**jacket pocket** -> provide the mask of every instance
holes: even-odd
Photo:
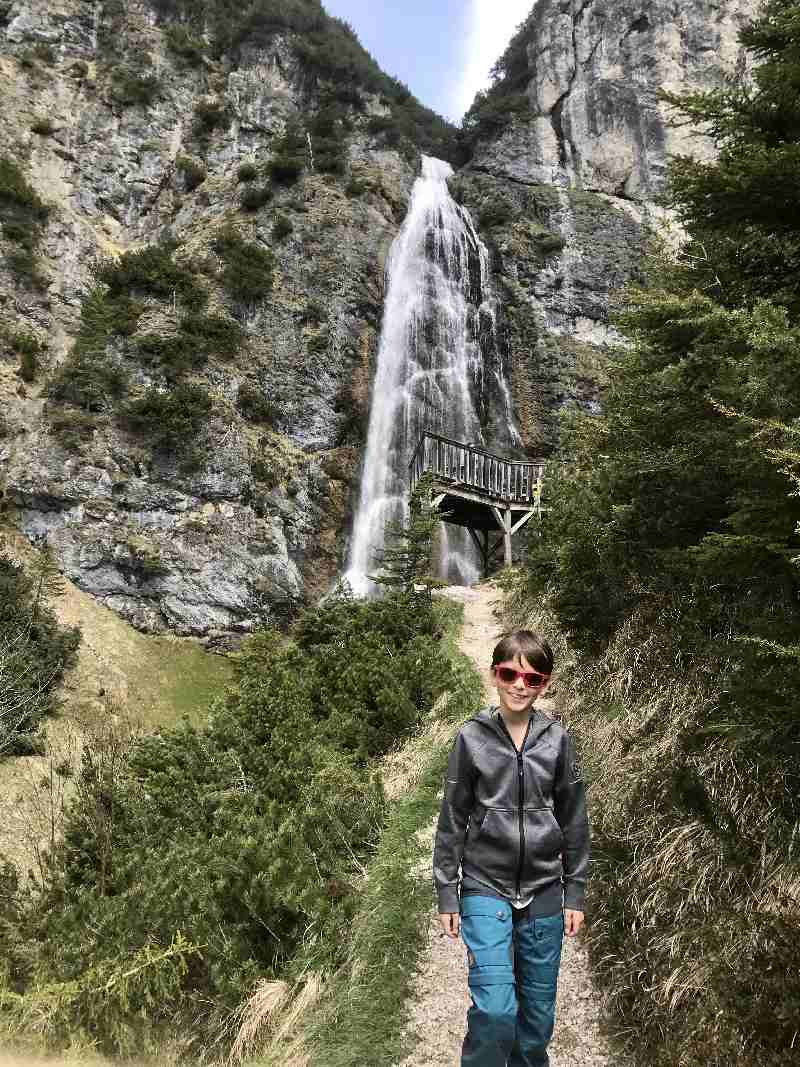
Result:
[[[526,808],[524,814],[526,853],[529,861],[535,865],[536,859],[545,860],[552,859],[558,856],[563,847],[563,833],[550,807],[530,809]]]
[[[475,833],[467,843],[464,855],[464,866],[489,876],[494,883],[505,884],[516,867],[519,855],[519,824],[517,812],[512,809],[489,808]]]

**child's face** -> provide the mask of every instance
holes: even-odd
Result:
[[[496,665],[492,670],[492,681],[497,691],[501,709],[512,715],[517,716],[528,711],[536,700],[545,690],[549,682],[549,678],[543,675],[522,656],[517,655],[514,659]],[[497,671],[510,668],[517,672],[532,673],[537,675],[538,684],[532,687],[527,686],[519,673],[514,681],[504,681]]]

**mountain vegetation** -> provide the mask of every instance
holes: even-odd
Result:
[[[308,91],[324,95],[329,102],[363,110],[363,93],[375,94],[390,112],[379,130],[388,146],[416,150],[455,162],[461,158],[456,129],[414,98],[407,86],[383,72],[375,60],[363,47],[349,23],[327,14],[320,0],[258,0],[243,5],[226,0],[150,0],[155,10],[170,26],[170,42],[177,42],[193,61],[203,52],[197,43],[204,32],[211,37],[211,54],[218,59],[227,58],[233,62],[243,49],[263,46],[280,34],[290,41]]]
[[[0,759],[13,755],[27,755],[38,750],[41,740],[36,734],[42,720],[58,709],[58,688],[66,670],[72,665],[81,639],[79,631],[58,625],[48,601],[60,591],[60,580],[57,569],[49,553],[44,550],[31,568],[25,569],[4,553],[0,553]]]
[[[479,91],[463,118],[458,138],[463,161],[469,160],[478,141],[497,138],[514,120],[515,116],[524,115],[530,111],[530,104],[525,91],[531,78],[527,49],[530,42],[533,13],[517,29],[501,57],[496,62],[491,70],[492,84],[485,90]]]
[[[455,679],[444,637],[446,611],[414,589],[414,574],[382,601],[354,601],[345,589],[298,617],[287,640],[273,630],[255,634],[235,657],[235,683],[214,705],[206,725],[183,724],[131,741],[110,731],[85,747],[60,839],[35,875],[25,881],[11,864],[0,865],[0,998],[7,1032],[38,1036],[50,1048],[83,1042],[115,1054],[200,1050],[224,1052],[234,1039],[233,1021],[258,982],[273,978],[298,982],[310,972],[331,974],[353,958],[347,932],[359,909],[364,869],[380,840],[387,807],[377,761],[415,730],[446,688],[474,699],[474,679]],[[392,989],[406,988],[414,968],[406,947]],[[394,1004],[391,1026],[385,1040],[396,1040],[400,1019]],[[437,797],[433,776],[425,794],[425,813]],[[427,897],[416,887],[416,916]],[[416,552],[421,570],[432,546]],[[400,927],[404,942],[409,942],[406,917]]]
[[[770,0],[741,37],[758,62],[751,82],[669,100],[677,120],[711,132],[720,152],[714,163],[682,157],[673,162],[667,199],[689,234],[679,251],[654,241],[646,286],[628,291],[615,321],[629,342],[614,355],[601,396],[602,415],[574,414],[566,421],[547,522],[528,559],[520,603],[546,602],[574,651],[579,720],[594,748],[598,890],[593,952],[631,1046],[642,1064],[671,1067],[688,1062],[776,1067],[792,1057],[800,1014],[800,930],[797,925],[800,798],[797,753],[800,742],[800,550],[798,493],[800,201],[796,179],[800,157],[800,5],[790,0]]]

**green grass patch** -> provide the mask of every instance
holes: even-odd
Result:
[[[147,726],[164,727],[176,724],[184,717],[197,726],[205,721],[211,703],[233,679],[233,669],[230,659],[209,653],[193,641],[172,638],[144,637],[146,657],[138,669],[133,669],[131,680],[136,689],[145,697],[144,713]]]

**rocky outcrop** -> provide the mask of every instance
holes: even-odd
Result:
[[[384,258],[405,212],[415,165],[368,133],[369,120],[386,113],[380,99],[365,93],[356,101],[343,174],[307,170],[295,184],[275,184],[262,205],[243,211],[240,166],[250,163],[259,173],[255,187],[269,185],[263,173],[288,125],[319,108],[288,41],[276,35],[260,46],[243,46],[236,59],[188,61],[168,46],[167,27],[144,0],[122,4],[69,0],[3,0],[0,4],[0,155],[12,159],[50,211],[38,249],[40,284],[23,284],[11,268],[10,242],[0,243],[0,298],[5,302],[0,347],[0,488],[11,519],[32,539],[48,538],[70,578],[142,629],[196,635],[213,642],[280,616],[288,607],[327,589],[341,566],[353,500],[381,311]],[[210,414],[193,442],[194,463],[152,448],[107,407],[85,416],[47,397],[48,382],[68,358],[93,280],[92,263],[169,238],[178,246],[174,258],[196,270],[213,312],[238,322],[244,337],[234,356],[214,356],[187,377],[211,398]],[[274,257],[274,281],[269,295],[242,305],[226,296],[212,242],[227,225]],[[158,369],[135,360],[136,344],[147,331],[172,336],[182,311],[180,300],[142,295],[132,336],[113,336],[104,354],[130,374],[132,392],[169,385]],[[35,372],[21,366],[20,337],[38,344]],[[243,387],[262,402],[260,414],[248,416],[240,399]]]
[[[405,212],[418,162],[378,91],[311,78],[295,36],[270,29],[244,33],[234,51],[215,53],[203,28],[165,17],[182,6],[169,0],[0,0],[0,499],[8,517],[32,540],[48,538],[70,579],[146,631],[170,631],[223,643],[328,588],[343,563],[355,495],[382,310],[384,258]],[[670,151],[711,152],[710,144],[670,125],[654,91],[707,88],[744,67],[735,30],[755,9],[755,0],[635,3],[631,0],[538,0],[516,40],[515,86],[524,90],[500,133],[477,140],[470,162],[453,178],[453,192],[472,212],[491,247],[501,307],[500,338],[523,442],[531,454],[547,454],[557,441],[558,410],[573,399],[590,410],[597,404],[607,347],[619,341],[608,319],[614,295],[639,273],[647,226]],[[178,378],[152,352],[174,353],[180,341],[181,381],[194,387],[206,414],[166,450],[133,425],[107,396],[79,403],[53,395],[49,385],[70,364],[78,381],[99,373],[106,393],[126,378],[127,398],[169,393]],[[108,328],[100,322],[110,305],[96,305],[94,262],[158,244],[173,251],[172,273],[190,287],[119,288]],[[327,152],[345,148],[341,168],[306,167],[297,181],[268,182],[267,169],[280,158],[293,128],[307,134],[331,96],[345,105],[347,130]],[[218,240],[232,230],[258,253],[272,279],[254,299],[232,297]],[[202,295],[204,314],[237,342],[197,360],[186,340],[189,289]]]
[[[682,153],[709,157],[714,145],[683,126],[671,126],[669,110],[657,97],[658,90],[677,93],[718,88],[726,77],[746,73],[745,56],[738,42],[738,30],[758,11],[758,0],[691,0],[685,3],[663,0],[538,0],[523,28],[530,75],[526,90],[531,111],[514,122],[496,142],[480,145],[472,160],[473,167],[525,182],[564,185],[639,201],[651,199],[662,187],[668,155]]]
[[[514,56],[513,117],[499,133],[479,139],[455,186],[463,202],[477,214],[496,252],[496,267],[505,296],[507,338],[513,374],[513,393],[527,447],[534,452],[548,452],[557,441],[558,410],[571,400],[590,410],[595,406],[607,348],[620,340],[608,321],[612,300],[629,281],[637,281],[648,228],[664,218],[652,202],[663,187],[669,155],[683,153],[709,159],[714,144],[683,125],[670,125],[670,110],[657,98],[658,89],[678,93],[716,88],[732,75],[746,76],[746,61],[736,34],[758,8],[757,0],[693,0],[683,4],[663,0],[538,0],[512,45]],[[500,111],[513,96],[501,81],[490,93]]]

